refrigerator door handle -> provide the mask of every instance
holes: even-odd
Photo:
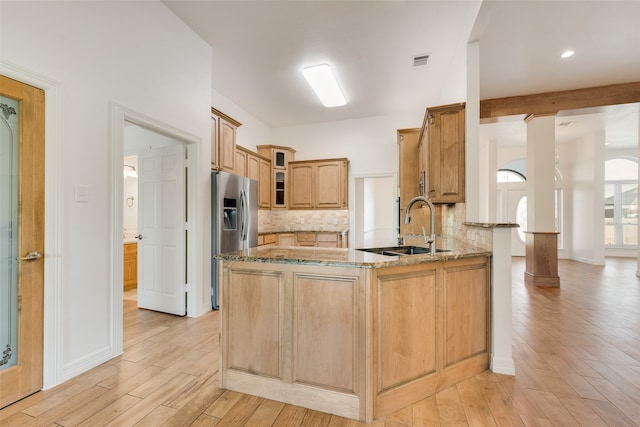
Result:
[[[240,217],[241,235],[241,240],[244,241],[247,239],[247,224],[248,216],[247,209],[246,196],[245,191],[242,191],[240,197],[240,211],[241,219]]]

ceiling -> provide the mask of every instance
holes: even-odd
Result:
[[[165,5],[213,47],[212,88],[272,128],[302,124],[422,111],[425,107],[463,100],[466,95],[466,46],[469,41],[478,41],[480,48],[480,75],[481,99],[485,99],[640,81],[640,26],[637,22],[640,12],[640,1],[477,1],[425,0],[349,1],[345,0],[233,1],[163,0]],[[575,123],[557,132],[561,142],[573,139],[595,127],[607,127],[607,134],[616,135],[615,144],[637,145],[639,105],[635,104],[611,111],[576,112]],[[344,107],[323,108],[301,75],[301,67],[327,62],[333,67],[348,100]],[[517,135],[519,125],[500,123],[488,127],[502,143],[522,143],[523,134]],[[427,66],[413,67],[413,57],[429,53]],[[559,59],[566,48],[576,52],[572,58]],[[558,117],[558,123],[568,121],[566,117]]]

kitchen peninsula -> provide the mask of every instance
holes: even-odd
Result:
[[[352,249],[341,249],[265,246],[216,256],[222,276],[221,287],[221,387],[367,422],[383,417],[489,368],[490,347],[490,252],[470,246],[461,241],[437,238],[437,247],[447,250],[436,254],[388,256]]]

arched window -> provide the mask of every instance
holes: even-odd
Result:
[[[605,180],[604,193],[605,203],[604,210],[605,231],[604,242],[606,247],[637,247],[638,241],[638,161],[627,158],[615,158],[605,161]]]
[[[510,182],[526,182],[526,177],[519,172],[514,170],[508,169],[498,169],[497,176],[497,183]]]

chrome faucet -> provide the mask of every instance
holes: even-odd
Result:
[[[429,207],[430,213],[430,232],[428,240],[425,237],[425,243],[428,243],[429,247],[430,255],[434,256],[436,253],[435,239],[436,241],[435,232],[435,211],[434,207],[432,203],[427,197],[421,196],[417,196],[410,200],[405,210],[405,218],[404,220],[405,224],[409,224],[411,220],[410,212],[412,205],[418,202],[421,202]],[[423,227],[423,235],[427,236],[425,235]]]

